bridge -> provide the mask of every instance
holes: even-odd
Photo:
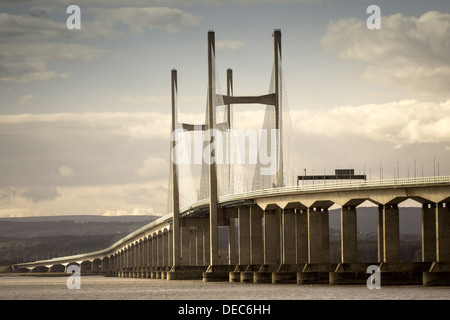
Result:
[[[274,62],[269,93],[258,96],[233,96],[233,70],[227,69],[227,94],[221,94],[215,67],[215,33],[208,32],[208,95],[205,124],[197,125],[180,122],[178,118],[177,91],[177,70],[171,70],[172,110],[169,185],[167,214],[132,233],[105,249],[88,253],[13,265],[15,271],[48,272],[65,272],[70,265],[79,264],[82,273],[102,273],[116,276],[157,279],[200,279],[207,281],[294,283],[365,284],[368,277],[367,268],[371,265],[377,266],[384,284],[450,285],[450,176],[376,180],[338,180],[333,182],[296,185],[293,169],[292,146],[289,112],[284,91],[281,58],[281,30],[275,30],[273,34],[274,42]],[[400,262],[400,250],[399,205],[408,198],[422,204],[422,256],[419,262]],[[259,133],[259,149],[255,157],[235,145],[242,137],[233,135],[234,126],[233,111],[237,105],[251,103],[267,105],[262,129]],[[357,251],[357,208],[368,200],[377,206],[378,260],[371,263],[359,263]],[[329,226],[329,208],[334,205],[341,206],[341,257],[338,263],[330,263]],[[199,192],[195,191],[189,142],[194,135],[200,135],[202,156]],[[243,153],[250,159],[255,159],[251,190],[244,190],[242,162],[236,161]],[[224,257],[219,257],[219,227],[227,229],[227,249]],[[252,138],[251,131],[245,133],[247,138]]]

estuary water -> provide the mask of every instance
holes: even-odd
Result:
[[[0,276],[0,300],[343,300],[450,300],[450,287],[396,286],[383,286],[379,289],[369,289],[365,286],[355,285],[309,285],[287,284],[264,284],[213,282],[205,283],[201,281],[180,280],[172,281],[153,279],[141,279],[109,277],[91,275],[87,276],[81,276],[79,289],[69,289],[67,285],[67,277],[11,276]]]

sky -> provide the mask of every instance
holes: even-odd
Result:
[[[204,122],[207,87],[207,31],[214,30],[216,39],[216,63],[221,89],[225,88],[226,68],[233,68],[235,95],[260,95],[268,92],[273,64],[273,29],[281,29],[283,76],[293,127],[295,167],[298,174],[333,174],[336,168],[351,168],[373,180],[380,179],[380,167],[384,178],[444,175],[450,174],[450,1],[387,0],[383,1],[347,0],[215,0],[142,0],[120,1],[114,0],[66,1],[60,0],[24,1],[0,0],[0,217],[38,216],[84,214],[109,215],[167,214],[167,199],[170,127],[170,75],[172,68],[178,71],[178,104],[183,122]],[[235,119],[243,126],[260,127],[265,106],[245,105],[236,110]],[[380,29],[369,29],[366,22],[372,16],[366,9],[371,5],[378,5],[381,13]],[[73,14],[66,9],[71,5],[79,5],[81,29],[69,29],[66,22]]]

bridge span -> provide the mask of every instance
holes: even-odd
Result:
[[[172,212],[135,231],[106,249],[94,252],[15,265],[14,269],[28,269],[32,271],[65,271],[69,264],[79,264],[82,272],[98,272],[123,277],[132,277],[156,279],[202,279],[208,281],[295,283],[326,283],[335,284],[364,283],[368,277],[366,270],[369,265],[378,265],[385,284],[448,284],[450,272],[450,176],[368,181],[350,181],[303,186],[274,188],[224,196],[219,198],[218,225],[228,229],[228,244],[226,264],[210,264],[209,202],[207,198],[180,209],[180,243],[173,243]],[[408,199],[412,199],[422,204],[422,258],[420,262],[400,262],[399,204]],[[359,263],[357,252],[357,207],[367,200],[378,206],[378,260],[370,263]],[[341,206],[341,258],[339,263],[329,263],[329,208],[333,205]],[[179,265],[174,265],[173,254],[177,245],[181,256]]]
[[[271,84],[268,94],[257,96],[233,96],[231,69],[227,70],[227,95],[220,94],[215,65],[215,33],[208,31],[208,97],[205,124],[199,125],[187,124],[179,121],[177,99],[177,70],[171,70],[172,111],[170,155],[168,214],[130,234],[106,249],[90,253],[14,265],[15,269],[39,271],[65,271],[69,264],[79,264],[82,272],[101,272],[122,277],[177,279],[201,279],[205,281],[258,282],[333,283],[366,283],[368,266],[377,265],[385,284],[450,284],[450,176],[370,181],[348,180],[310,185],[294,186],[293,157],[289,111],[283,92],[281,30],[275,30],[273,34],[274,56]],[[275,172],[266,171],[267,158],[256,163],[252,191],[243,192],[243,182],[239,167],[234,163],[216,163],[218,152],[231,153],[233,146],[226,140],[221,147],[212,148],[218,138],[210,132],[224,132],[233,128],[233,104],[266,103],[263,129],[275,134],[260,141],[260,148],[267,148],[260,153],[273,156]],[[408,199],[414,200],[422,205],[422,261],[412,262],[400,262],[399,204]],[[371,263],[359,263],[357,247],[357,207],[368,200],[378,207],[378,260]],[[197,131],[210,145],[201,154],[210,160],[202,162],[201,183],[198,196],[193,195],[192,177],[189,165],[177,162],[186,152],[176,153],[187,144],[177,144],[177,135],[181,130],[183,134]],[[330,263],[329,208],[333,205],[341,206],[341,255],[339,263]],[[226,227],[228,233],[226,254],[221,258],[219,254],[219,227]]]

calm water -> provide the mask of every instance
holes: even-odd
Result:
[[[172,281],[152,279],[141,279],[95,276],[82,276],[80,289],[68,289],[66,283],[67,277],[4,276],[0,278],[0,300],[114,300],[142,299],[149,300],[246,300],[250,299],[267,300],[307,300],[311,299],[318,300],[344,299],[375,300],[381,299],[385,300],[398,299],[408,300],[427,299],[450,300],[450,287],[394,286],[383,286],[378,290],[370,290],[364,286],[301,285],[293,284],[248,284],[220,282],[210,283],[204,283],[200,281]]]

